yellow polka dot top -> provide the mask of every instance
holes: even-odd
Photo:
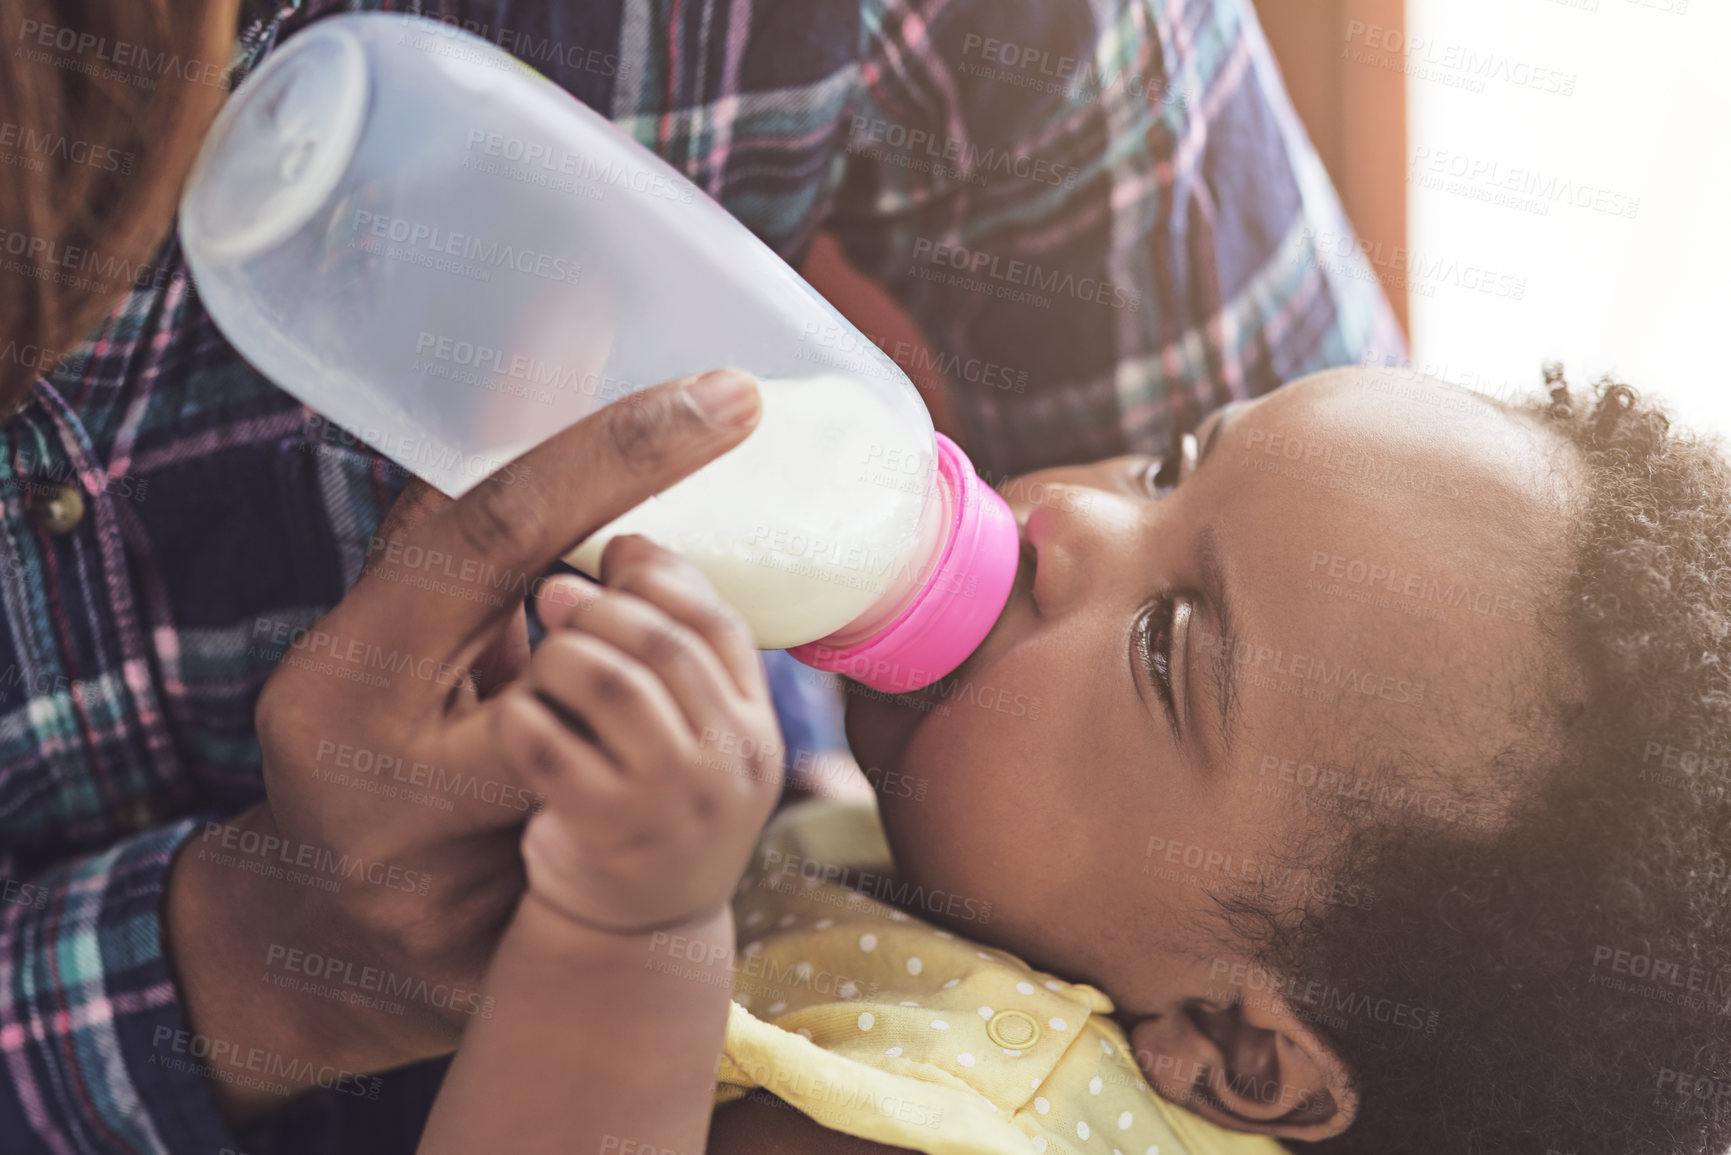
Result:
[[[1161,1099],[1141,1076],[1104,993],[1033,970],[1009,953],[987,949],[910,916],[874,894],[905,904],[911,892],[888,873],[889,852],[871,807],[815,801],[788,808],[770,825],[733,904],[741,941],[733,964],[734,998],[720,1070],[717,1103],[730,1102],[760,1088],[832,1130],[933,1155],[1072,1155],[1282,1155],[1283,1148],[1268,1138],[1225,1131]],[[990,911],[955,896],[913,893],[914,905],[985,921]]]

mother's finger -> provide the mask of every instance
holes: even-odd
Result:
[[[410,480],[384,515],[374,535],[363,570],[363,576],[378,563],[378,555],[386,543],[402,539],[411,531],[451,504],[453,499],[417,476]]]
[[[645,390],[608,406],[559,433],[400,536],[375,549],[375,563],[326,622],[335,634],[354,633],[367,646],[437,661],[460,662],[477,651],[548,566],[597,529],[731,449],[749,434],[761,411],[754,381],[739,371],[721,371]]]

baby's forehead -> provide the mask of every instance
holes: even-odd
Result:
[[[1359,422],[1439,435],[1468,436],[1497,430],[1516,421],[1510,405],[1445,380],[1405,370],[1372,366],[1345,366],[1298,378],[1267,396],[1265,403],[1268,414],[1301,421],[1307,417],[1330,423]]]
[[[1247,730],[1263,732],[1246,771],[1259,778],[1309,763],[1347,765],[1361,778],[1380,768],[1400,768],[1436,793],[1471,792],[1471,784],[1434,777],[1429,768],[1479,764],[1522,737],[1523,699],[1546,679],[1547,629],[1566,572],[1572,464],[1541,420],[1441,382],[1435,394],[1410,395],[1425,379],[1384,375],[1355,368],[1305,379],[1269,396],[1233,424],[1241,470],[1222,492],[1222,523],[1246,532],[1228,534],[1266,645],[1230,659],[1244,676]]]
[[[1563,526],[1579,488],[1579,458],[1570,441],[1548,428],[1538,410],[1509,405],[1466,388],[1406,370],[1351,365],[1300,378],[1261,399],[1243,423],[1258,426],[1266,443],[1279,438],[1281,454],[1301,462],[1316,458],[1332,463],[1346,458],[1372,479],[1431,476],[1434,490],[1462,497],[1461,507],[1523,518],[1530,532]],[[1453,512],[1445,504],[1436,513]]]

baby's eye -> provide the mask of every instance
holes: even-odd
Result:
[[[1193,471],[1198,462],[1198,452],[1196,438],[1191,433],[1175,434],[1169,452],[1150,463],[1144,472],[1142,479],[1143,486],[1150,496],[1158,499],[1167,496],[1189,472]]]
[[[1180,458],[1174,454],[1169,454],[1150,463],[1143,475],[1143,485],[1150,497],[1163,498],[1176,487],[1179,476]]]
[[[1170,597],[1162,596],[1143,611],[1136,624],[1137,634],[1136,639],[1139,655],[1156,690],[1169,710],[1173,708],[1174,698],[1170,676],[1171,648],[1176,605]]]

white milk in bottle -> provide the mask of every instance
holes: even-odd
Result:
[[[761,423],[740,446],[594,534],[566,559],[589,575],[597,575],[605,545],[620,534],[640,534],[690,559],[751,626],[761,649],[781,649],[825,637],[854,621],[899,584],[911,585],[923,576],[910,571],[910,558],[916,558],[932,476],[929,438],[891,412],[871,389],[842,374],[760,381]]]

